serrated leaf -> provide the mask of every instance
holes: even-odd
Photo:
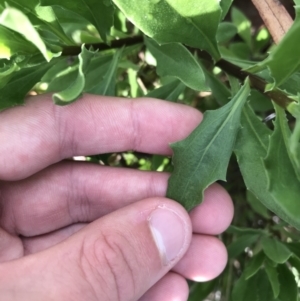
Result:
[[[247,104],[243,110],[241,121],[242,126],[237,136],[237,139],[235,147],[235,152],[242,175],[247,188],[270,210],[272,211],[281,218],[295,227],[300,229],[300,222],[295,219],[295,216],[299,216],[298,209],[287,210],[281,206],[289,200],[285,197],[279,199],[274,197],[268,190],[268,180],[263,161],[267,154],[269,140],[269,136],[272,132],[259,120],[250,107]],[[283,158],[280,158],[280,160],[275,162],[277,166]],[[274,139],[274,143],[278,143]]]
[[[263,264],[265,260],[265,256],[263,252],[260,252],[254,256],[247,265],[244,272],[245,279],[247,280],[253,276],[259,271]]]
[[[173,76],[179,79],[187,86],[197,91],[208,91],[205,81],[205,76],[200,65],[188,50],[181,44],[177,43],[173,43],[165,45],[158,45],[154,40],[146,38],[145,41],[148,48],[157,61],[157,72],[161,77],[168,76]]]
[[[162,99],[172,101],[177,101],[179,96],[183,93],[186,88],[186,87],[183,83],[176,79],[169,83],[149,92],[145,97],[148,97]]]
[[[250,91],[249,81],[247,80],[237,95],[226,105],[214,111],[206,111],[202,122],[187,138],[171,145],[174,152],[173,160],[174,166],[174,171],[169,180],[167,196],[179,202],[188,210],[192,209],[196,205],[202,202],[204,190],[211,184],[218,180],[226,180],[226,174],[227,168],[232,152],[237,132],[240,126],[240,117],[242,109],[249,95]]]
[[[266,237],[264,237],[262,241],[262,247],[266,255],[273,261],[280,264],[285,263],[292,254],[292,252],[283,244],[277,240]]]
[[[289,143],[286,131],[286,127],[287,125],[284,110],[275,105],[276,111],[275,129],[270,139],[270,141],[267,156],[264,161],[268,182],[268,189],[269,193],[277,203],[283,213],[290,218],[289,222],[293,225],[299,227],[300,223],[299,210],[300,183],[297,177],[298,173],[295,169],[293,162],[290,157],[288,149]]]
[[[114,96],[115,96],[116,76],[116,74],[118,66],[119,61],[122,55],[123,49],[119,49],[114,55],[113,58],[110,63],[105,74],[102,79],[102,81],[100,77],[99,85],[98,83],[94,88],[90,90],[86,90],[86,92],[93,94],[99,95]]]
[[[86,81],[85,80],[85,74],[88,67],[91,61],[95,54],[95,53],[96,52],[87,50],[83,44],[81,54],[77,57],[79,58],[79,62],[78,73],[76,79],[72,82],[70,86],[65,89],[64,90],[57,93],[53,94],[53,100],[56,104],[63,105],[67,104],[74,101],[80,97],[84,89]]]
[[[113,23],[114,8],[110,0],[79,0],[75,1],[71,0],[62,0],[64,1],[56,0],[40,0],[41,6],[59,6],[66,9],[78,14],[78,13],[96,27],[103,41],[107,40],[106,38],[109,33]]]
[[[245,234],[239,237],[227,247],[228,254],[229,258],[234,258],[236,257],[245,251],[246,248],[249,247],[257,241],[260,236],[259,234]]]
[[[37,31],[33,26],[27,16],[23,12],[19,10],[14,8],[9,7],[4,10],[0,16],[0,24],[23,35],[27,40],[36,46],[43,55],[47,61],[51,60],[53,56],[51,52],[47,50],[47,48],[44,42]]]
[[[296,6],[296,19],[291,27],[280,42],[270,53],[267,59],[248,69],[246,69],[250,72],[256,73],[269,67],[272,76],[275,81],[267,86],[267,90],[271,90],[279,86],[285,82],[293,73],[299,70],[300,66],[299,54],[300,50],[300,43],[296,43],[299,37],[300,25],[300,6]]]
[[[188,1],[182,0],[112,0],[131,22],[135,25],[147,35],[152,38],[160,44],[172,43],[177,42],[208,51],[216,61],[220,58],[216,40],[216,34],[221,15],[221,10],[218,0],[201,0],[203,1],[193,0]]]
[[[0,89],[0,110],[17,105],[23,104],[26,95],[33,87],[37,82],[39,82],[42,77],[54,64],[54,60],[49,63],[45,63],[31,67],[21,69],[20,71],[14,72],[13,76],[10,79],[8,83]]]
[[[297,284],[295,280],[295,278],[293,274],[287,266],[286,264],[281,264],[283,265],[278,265],[277,270],[279,277],[280,288],[280,292],[278,298],[278,300],[283,301],[297,301],[298,299],[298,289]]]
[[[269,280],[272,287],[273,293],[275,299],[279,296],[280,290],[280,284],[279,282],[277,269],[271,265],[267,264],[265,266],[265,270]]]

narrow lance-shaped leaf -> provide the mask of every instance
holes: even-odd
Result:
[[[113,20],[114,8],[110,0],[76,0],[78,1],[70,0],[41,0],[41,6],[59,6],[66,9],[76,13],[83,17],[96,27],[102,39],[106,42],[106,37],[110,30],[113,24]]]
[[[35,45],[43,55],[47,61],[50,61],[53,56],[51,52],[47,50],[46,46],[44,42],[41,38],[39,34],[33,26],[27,16],[22,12],[14,8],[9,7],[4,10],[0,16],[0,24],[13,30],[23,35],[29,41]]]
[[[285,116],[284,110],[275,105],[276,111],[275,129],[270,139],[270,141],[267,156],[264,161],[268,182],[268,191],[275,201],[283,214],[289,217],[288,222],[299,228],[300,226],[300,211],[299,207],[300,203],[300,184],[295,167],[289,155],[289,142],[286,138],[285,123],[287,122]]]
[[[181,0],[112,0],[117,5],[127,18],[147,35],[155,40],[160,44],[177,42],[208,51],[216,61],[220,58],[216,40],[216,34],[221,15],[221,9],[218,0],[191,0],[189,1]]]
[[[252,110],[248,104],[243,110],[241,121],[241,128],[238,134],[235,148],[235,152],[242,175],[247,188],[270,210],[272,211],[281,218],[295,227],[300,229],[300,222],[294,217],[299,216],[297,207],[286,210],[282,207],[282,203],[284,204],[288,202],[288,195],[287,195],[280,199],[269,192],[268,187],[268,179],[263,160],[267,155],[269,141],[269,137],[272,132],[260,121]],[[285,156],[283,153],[278,161],[274,162],[275,166],[280,165]],[[279,142],[274,139],[274,143],[277,147]],[[273,186],[279,184],[281,183],[274,183]]]
[[[256,73],[264,69],[269,68],[272,76],[274,80],[274,83],[272,83],[267,86],[267,90],[271,90],[279,86],[285,82],[293,73],[299,70],[300,66],[299,54],[300,50],[300,43],[295,42],[299,40],[300,22],[300,5],[296,7],[296,18],[292,26],[280,42],[273,51],[272,51],[267,59],[248,69],[251,72]]]
[[[56,104],[64,105],[74,101],[80,97],[84,89],[85,85],[85,73],[89,65],[91,60],[94,56],[95,52],[87,50],[83,44],[81,53],[79,56],[79,64],[77,78],[72,82],[70,86],[64,90],[53,95],[53,99]]]
[[[204,190],[211,184],[218,180],[226,180],[227,167],[231,156],[237,132],[240,126],[240,117],[242,109],[250,92],[249,80],[246,80],[245,84],[236,95],[229,103],[217,110],[205,112],[203,122],[185,139],[171,145],[174,152],[173,163],[174,161],[174,171],[169,180],[167,196],[178,201],[188,210],[202,202]]]
[[[265,269],[265,270],[269,280],[272,287],[274,298],[277,298],[280,292],[280,285],[278,277],[278,273],[276,269],[276,268],[271,265],[267,263],[266,262]]]
[[[102,79],[100,78],[99,84],[94,87],[94,88],[90,90],[86,90],[86,93],[87,92],[98,95],[115,96],[116,76],[118,65],[120,59],[123,51],[123,49],[119,49],[114,55],[112,60],[111,60],[110,64],[107,68],[107,72],[105,74]]]
[[[182,44],[176,43],[172,43],[164,45],[158,45],[154,40],[146,38],[146,45],[157,61],[157,72],[161,77],[166,76],[173,76],[179,79],[187,86],[195,90],[200,91],[207,91],[208,89],[205,82],[205,76],[200,65],[192,55]]]

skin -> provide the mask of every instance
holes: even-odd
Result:
[[[223,232],[229,225],[233,216],[233,204],[227,192],[217,183],[206,189],[204,202],[188,213],[177,203],[165,198],[169,174],[164,173],[144,172],[63,160],[75,156],[132,150],[153,154],[172,155],[169,143],[185,138],[201,122],[202,116],[200,112],[190,107],[153,99],[120,99],[86,95],[80,100],[66,107],[54,106],[49,95],[28,98],[26,105],[9,109],[0,113],[0,292],[3,300],[73,300],[129,301],[136,300],[150,301],[161,300],[187,300],[188,290],[186,278],[198,281],[211,280],[221,273],[227,262],[226,247],[215,236]],[[165,208],[169,212],[173,212],[181,220],[185,234],[179,255],[166,264],[159,252],[149,229],[149,216],[158,208]]]

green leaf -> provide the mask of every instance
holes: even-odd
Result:
[[[28,68],[24,68],[17,72],[14,72],[8,83],[0,89],[0,110],[17,105],[23,104],[26,95],[42,77],[53,65],[55,63],[54,60],[49,63],[45,63]]]
[[[59,6],[66,9],[78,14],[83,17],[96,27],[102,39],[106,42],[106,37],[109,33],[113,23],[114,8],[110,0],[79,0],[75,1],[71,0],[62,0],[64,1],[56,0],[40,0],[41,6]]]
[[[257,213],[266,219],[270,219],[270,215],[268,210],[254,195],[251,191],[247,190],[246,194],[247,200],[247,201],[251,207],[253,211]]]
[[[38,52],[37,48],[31,43],[25,39],[22,35],[7,28],[2,26],[0,26],[0,59],[4,58],[6,59],[10,59],[14,54],[18,54],[22,55],[31,54]]]
[[[280,291],[280,285],[278,277],[278,273],[275,267],[272,266],[268,264],[265,265],[265,270],[269,280],[272,287],[273,292],[275,300],[279,295]]]
[[[10,79],[13,76],[14,72],[19,71],[20,67],[14,62],[9,61],[11,62],[7,65],[1,68],[0,69],[0,88],[1,88],[6,85],[6,84]]]
[[[245,270],[244,273],[245,279],[247,280],[253,276],[259,271],[263,264],[265,260],[265,256],[263,252],[260,252],[254,256],[247,265]]]
[[[114,55],[114,56],[108,67],[106,72],[102,79],[103,80],[98,82],[100,83],[92,89],[90,90],[86,90],[86,92],[93,94],[99,95],[114,96],[115,96],[116,76],[117,69],[118,67],[119,61],[121,57],[123,49],[119,49]]]
[[[238,9],[234,7],[232,7],[231,11],[231,15],[232,21],[235,25],[237,28],[238,33],[242,39],[246,42],[249,48],[253,47],[252,46],[251,27],[251,23],[247,17]]]
[[[299,54],[300,50],[300,43],[296,43],[299,37],[300,25],[300,6],[296,6],[296,18],[292,26],[280,42],[271,52],[267,59],[248,69],[249,73],[250,72],[256,73],[268,67],[274,80],[275,81],[267,86],[267,90],[271,90],[279,86],[285,82],[292,74],[299,70],[300,66]]]
[[[231,225],[230,225],[228,229],[226,231],[227,233],[240,235],[249,234],[255,234],[264,235],[268,235],[268,232],[266,230],[260,229],[247,228],[243,227],[238,227]]]
[[[300,242],[294,242],[290,243],[287,243],[284,245],[300,259]]]
[[[233,2],[233,0],[221,0],[220,3],[220,4],[222,11],[222,15],[221,19],[223,20],[227,14]]]
[[[270,283],[264,270],[260,270],[257,274],[249,279],[250,280],[245,280],[244,273],[240,278],[235,284],[233,289],[231,301],[275,301]]]
[[[147,35],[155,40],[160,44],[179,42],[187,45],[208,51],[216,61],[220,58],[216,40],[216,34],[221,15],[221,10],[218,0],[201,0],[203,1],[193,0],[188,1],[182,0],[112,0],[120,9],[130,21],[140,29]]]
[[[262,241],[262,247],[266,255],[273,261],[280,264],[285,263],[292,254],[292,252],[283,244],[277,240],[266,237],[264,237]]]
[[[281,264],[283,265],[278,265],[277,270],[279,276],[280,290],[280,291],[278,299],[281,301],[297,301],[298,299],[298,290],[297,283],[296,283],[294,275],[286,265],[287,264]]]
[[[188,301],[198,301],[203,300],[208,296],[210,292],[212,292],[216,285],[217,285],[217,281],[215,280],[211,281],[202,283],[193,283],[195,284],[191,287]]]
[[[145,41],[148,48],[157,61],[157,72],[161,77],[168,76],[173,76],[179,79],[187,86],[195,90],[200,91],[207,91],[207,87],[205,81],[205,76],[200,65],[188,50],[182,45],[177,43],[173,43],[165,45],[160,46],[153,40],[146,38]]]
[[[85,74],[88,67],[91,61],[95,54],[95,52],[87,50],[83,44],[81,53],[79,56],[79,64],[78,73],[76,79],[72,82],[70,86],[65,89],[64,90],[57,93],[53,94],[53,99],[56,104],[64,105],[74,101],[80,97],[82,93],[85,86]]]
[[[173,162],[174,164],[174,171],[169,180],[167,196],[179,202],[188,210],[192,209],[196,205],[202,202],[204,190],[211,184],[218,180],[226,180],[226,174],[227,168],[236,137],[237,132],[240,126],[240,117],[243,106],[250,92],[248,79],[239,92],[229,103],[217,110],[213,111],[205,111],[203,122],[185,139],[170,145],[174,152]]]
[[[176,79],[174,80],[173,80],[167,84],[160,87],[154,90],[149,92],[145,97],[150,97],[155,98],[172,101],[177,101],[179,96],[183,93],[186,88],[186,86],[178,80]]]
[[[223,44],[221,43],[225,43],[232,39],[237,33],[237,29],[235,25],[233,23],[227,22],[223,22],[219,24],[219,25],[216,38],[217,38],[218,43]]]
[[[204,68],[203,69],[205,73],[207,83],[211,90],[213,95],[215,98],[217,103],[221,106],[227,104],[232,96],[230,91],[228,87],[226,87],[224,83],[220,81],[220,79],[216,76],[211,73]]]
[[[229,258],[234,258],[236,257],[245,251],[246,248],[249,247],[259,239],[260,235],[258,234],[245,234],[239,237],[227,247],[228,254]]]
[[[286,220],[291,223],[291,224],[300,227],[299,204],[300,187],[299,178],[300,178],[299,173],[293,161],[290,157],[289,151],[288,128],[284,110],[275,105],[276,111],[275,129],[271,137],[267,156],[264,161],[266,172],[268,179],[268,190],[270,194],[276,201],[282,212],[292,220]]]
[[[300,229],[300,222],[297,221],[296,216],[299,216],[297,207],[289,206],[288,210],[284,208],[289,201],[287,197],[279,198],[270,193],[269,188],[269,182],[263,161],[267,154],[269,139],[271,132],[256,116],[250,107],[247,104],[243,110],[241,121],[242,127],[237,136],[235,151],[240,169],[247,188],[270,210],[295,227]],[[280,165],[283,157],[280,157],[280,160],[275,162],[276,166]],[[278,142],[274,140],[274,142],[278,147]],[[284,165],[283,171],[287,171]],[[290,183],[286,186],[289,187]],[[276,183],[280,185],[282,183]]]
[[[47,50],[47,48],[44,42],[41,38],[39,34],[33,26],[27,16],[23,12],[19,10],[14,8],[9,7],[4,10],[0,16],[0,24],[23,35],[26,39],[35,45],[43,55],[47,61],[51,60],[53,56],[51,52]]]
[[[37,29],[41,29],[50,31],[51,33],[56,35],[60,40],[68,45],[74,44],[70,39],[65,33],[57,19],[54,12],[51,7],[41,7],[38,0],[0,0],[3,5],[7,4],[22,11],[29,18],[31,22]]]
[[[270,99],[260,92],[256,90],[252,89],[251,92],[251,94],[249,98],[249,102],[254,111],[259,112],[265,112],[271,110],[273,110],[273,105]]]

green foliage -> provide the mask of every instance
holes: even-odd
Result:
[[[189,300],[220,300],[219,293],[222,301],[296,301],[299,296],[297,284],[300,278],[300,100],[300,66],[299,59],[300,1],[295,0],[296,19],[293,25],[278,45],[273,45],[270,35],[266,27],[255,28],[255,22],[247,17],[247,12],[236,9],[233,0],[205,0],[201,1],[167,0],[96,0],[65,1],[47,0],[0,0],[0,110],[23,104],[27,94],[52,93],[54,102],[59,105],[67,105],[81,97],[84,93],[128,97],[153,97],[186,104],[204,112],[203,121],[187,138],[171,145],[175,155],[172,159],[164,156],[126,152],[119,154],[100,154],[96,156],[86,157],[87,161],[113,166],[127,167],[145,170],[172,172],[169,182],[167,196],[178,201],[188,210],[201,203],[205,189],[215,181],[219,181],[227,190],[234,200],[236,212],[233,224],[222,237],[227,246],[230,261],[223,274],[216,280],[202,284],[191,283]],[[277,116],[274,122],[263,120],[275,111]],[[264,94],[264,89],[272,92]]]
[[[216,60],[220,57],[216,41],[216,34],[222,11],[217,0],[203,0],[200,2],[196,0],[189,1],[189,5],[185,5],[181,0],[175,0],[171,1],[163,0],[113,0],[116,5],[120,8],[127,18],[147,35],[161,44],[167,43],[178,42],[209,51]],[[139,9],[143,7],[143,12]]]
[[[218,180],[225,180],[226,176],[227,166],[232,153],[236,136],[240,126],[240,117],[243,106],[247,99],[250,92],[250,87],[247,81],[238,93],[229,103],[217,110],[205,112],[203,120],[197,128],[191,133],[189,137],[181,141],[171,145],[174,152],[173,162],[174,162],[174,170],[169,181],[167,196],[179,202],[188,210],[192,209],[196,205],[202,202],[204,190],[211,184]],[[224,134],[230,132],[230,136]],[[186,156],[187,152],[192,155]]]

